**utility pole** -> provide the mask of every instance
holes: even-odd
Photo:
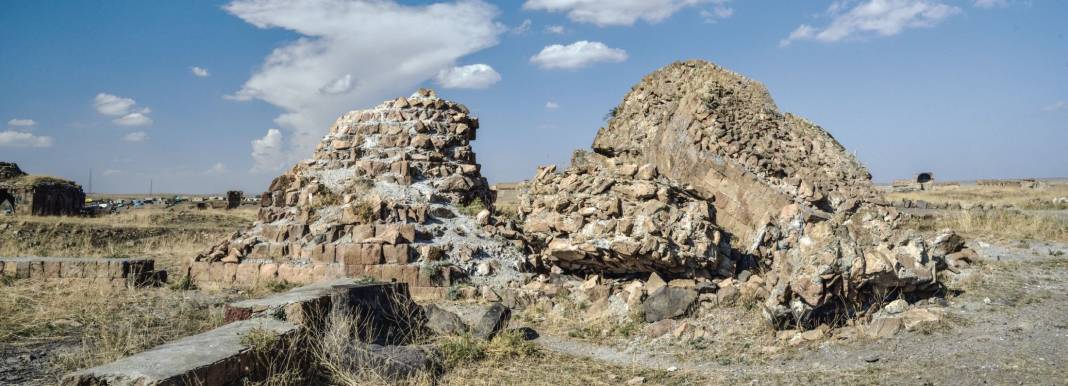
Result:
[[[92,177],[93,175],[92,168],[89,168],[88,190],[88,193],[91,194],[92,192]]]
[[[155,182],[151,179],[150,178],[150,183],[149,196],[152,196],[153,194],[153,182]]]

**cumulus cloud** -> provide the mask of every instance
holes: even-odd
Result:
[[[974,0],[974,6],[981,8],[996,8],[1005,7],[1009,5],[1009,0]]]
[[[734,9],[729,6],[730,0],[714,0],[712,10],[701,10],[699,14],[706,23],[714,24],[721,20],[729,18],[734,15]]]
[[[552,110],[560,107],[559,104],[553,101],[547,101],[544,108]]]
[[[142,126],[149,125],[153,122],[148,115],[152,110],[147,107],[139,108],[135,108],[137,104],[135,100],[106,93],[98,93],[94,99],[94,107],[99,114],[110,116],[118,116],[118,118],[113,119],[113,123],[124,126]]]
[[[31,119],[22,119],[14,118],[7,121],[7,125],[11,127],[19,127],[28,128],[36,126],[37,123]]]
[[[210,74],[208,70],[204,68],[198,66],[194,66],[190,69],[192,73],[192,74],[197,77],[201,77],[201,78],[210,76]]]
[[[512,34],[521,35],[525,34],[531,30],[533,23],[531,19],[526,19],[518,26],[517,26],[510,31]]]
[[[53,141],[52,137],[46,136],[38,136],[31,133],[9,130],[0,132],[0,147],[23,147],[44,148],[52,146]]]
[[[441,70],[435,78],[435,79],[443,88],[485,89],[501,80],[501,75],[490,66],[485,64],[474,64]]]
[[[106,93],[98,93],[94,99],[94,106],[97,112],[104,115],[115,116],[119,116],[128,114],[137,102],[130,98],[125,98]]]
[[[1043,111],[1048,112],[1052,112],[1062,110],[1068,110],[1068,102],[1062,100],[1053,103],[1042,108]]]
[[[126,126],[141,126],[150,125],[153,121],[145,113],[139,112],[134,112],[113,120],[114,123],[119,125]]]
[[[530,62],[544,69],[579,69],[598,62],[622,62],[628,58],[628,54],[623,49],[611,48],[600,42],[593,42],[583,40],[565,46],[557,44],[544,47],[537,55],[531,57]]]
[[[937,1],[925,0],[866,0],[849,9],[850,1],[835,1],[827,11],[833,18],[829,25],[823,28],[819,28],[804,24],[795,29],[787,38],[780,41],[780,46],[786,46],[794,41],[809,40],[824,42],[835,42],[850,38],[864,37],[872,35],[883,36],[893,36],[909,28],[932,27],[961,12],[960,8]]]
[[[218,162],[220,163],[216,163],[204,172],[204,174],[211,175],[220,175],[226,173],[227,169],[224,163]]]
[[[254,161],[253,172],[265,172],[276,171],[284,167],[287,161],[283,154],[282,148],[283,137],[281,132],[277,129],[268,129],[267,134],[261,138],[251,141],[252,151],[251,155]]]
[[[423,5],[404,5],[388,0],[235,0],[224,7],[226,11],[259,28],[283,28],[301,35],[298,39],[274,49],[261,66],[230,99],[240,100],[261,99],[284,111],[274,122],[288,132],[286,136],[292,151],[267,153],[253,149],[253,154],[266,165],[284,165],[308,153],[337,116],[352,109],[368,106],[399,95],[407,95],[421,83],[436,76],[441,70],[453,67],[459,58],[497,44],[499,36],[508,29],[494,20],[498,14],[497,8],[481,0],[461,0]],[[266,161],[271,154],[288,159]],[[347,88],[352,91],[337,93]],[[281,143],[280,131],[276,136]]]
[[[145,141],[148,137],[147,133],[142,131],[135,131],[137,132],[132,132],[122,137],[122,140],[126,142],[141,142]]]
[[[547,33],[554,34],[564,34],[566,31],[565,27],[560,25],[549,25],[551,26],[546,26],[545,30]]]
[[[569,19],[576,22],[591,23],[600,26],[632,26],[637,20],[643,20],[649,23],[661,22],[683,8],[708,2],[710,0],[527,0],[521,7],[526,10],[539,10],[551,12],[566,12]]]
[[[335,95],[344,94],[352,90],[353,87],[352,74],[346,74],[331,81],[319,89],[320,93],[324,94]]]

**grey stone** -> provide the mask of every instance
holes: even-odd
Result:
[[[691,288],[663,287],[649,295],[643,304],[643,308],[646,322],[655,322],[666,319],[678,317],[686,314],[694,303],[698,296],[698,292]]]
[[[511,310],[499,302],[493,304],[483,315],[477,325],[472,332],[474,336],[486,340],[490,340],[508,324],[511,316]]]
[[[425,309],[427,320],[426,327],[435,333],[441,335],[458,335],[467,332],[468,327],[459,316],[451,312],[441,308],[433,304],[428,304]]]

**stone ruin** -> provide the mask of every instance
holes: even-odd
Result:
[[[670,276],[729,277],[748,271],[764,273],[765,316],[776,325],[802,324],[858,306],[878,295],[931,291],[937,288],[936,272],[946,265],[944,256],[961,250],[964,243],[929,242],[897,229],[900,214],[886,203],[872,185],[870,172],[826,131],[802,118],[779,111],[763,85],[707,62],[692,61],[673,63],[643,78],[613,111],[608,125],[599,130],[592,146],[596,162],[577,162],[561,175],[552,175],[552,169],[541,169],[521,203],[525,231],[540,261],[563,267],[636,267],[638,271],[654,270]],[[623,199],[625,208],[643,219],[624,226],[598,205]],[[695,210],[694,202],[714,202],[714,209]],[[602,180],[612,180],[612,190],[601,189]]]
[[[226,209],[234,209],[239,208],[244,198],[243,192],[241,191],[232,190],[226,192]]]
[[[80,185],[70,181],[52,177],[31,175],[26,174],[14,163],[0,162],[0,210],[7,206],[11,207],[13,214],[41,216],[66,215],[79,215],[84,204],[85,195]]]
[[[197,256],[189,272],[196,280],[248,285],[260,280],[313,281],[345,276],[407,282],[417,294],[427,291],[438,296],[461,275],[482,283],[514,287],[520,271],[683,278],[706,291],[740,282],[757,288],[766,318],[778,326],[808,326],[843,313],[854,314],[885,297],[926,294],[939,289],[937,272],[974,256],[959,237],[950,233],[929,241],[897,228],[901,214],[884,202],[867,169],[825,130],[801,118],[779,111],[763,85],[704,61],[672,63],[642,79],[613,111],[609,124],[598,132],[590,152],[577,151],[568,169],[541,168],[519,196],[518,219],[522,227],[492,214],[494,194],[481,175],[470,145],[479,123],[463,105],[443,100],[428,90],[339,117],[313,155],[273,181],[261,200],[258,222]]]
[[[524,219],[523,228],[532,247],[542,253],[531,257],[533,266],[553,265],[574,272],[624,274],[657,272],[682,277],[709,277],[710,272],[733,276],[733,267],[728,265],[729,245],[714,222],[715,214],[711,204],[690,187],[682,186],[659,174],[656,166],[649,164],[640,166],[600,155],[580,151],[575,153],[571,167],[562,173],[556,173],[555,166],[540,169],[519,204],[519,210]]]
[[[190,273],[205,281],[251,284],[258,280],[284,280],[303,283],[335,277],[368,277],[388,281],[394,280],[413,284],[413,291],[447,287],[455,277],[497,272],[491,279],[508,277],[522,259],[520,250],[509,241],[494,235],[502,228],[489,225],[493,197],[470,145],[480,124],[464,105],[440,99],[430,90],[423,89],[409,97],[387,101],[371,109],[348,112],[338,119],[318,146],[313,157],[298,164],[272,182],[268,191],[262,195],[257,222],[197,256]]]

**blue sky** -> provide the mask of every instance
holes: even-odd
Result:
[[[493,182],[527,179],[539,164],[566,164],[573,150],[588,148],[605,115],[642,76],[677,59],[707,59],[765,83],[782,110],[801,115],[824,127],[865,162],[878,182],[906,177],[917,171],[932,171],[941,179],[1068,176],[1068,9],[1068,2],[1008,0],[872,0],[822,1],[702,0],[559,0],[418,2],[317,0],[241,0],[233,1],[163,2],[125,1],[61,2],[10,1],[0,8],[0,142],[0,160],[17,162],[28,172],[61,176],[86,184],[92,168],[94,192],[146,192],[151,179],[157,192],[211,193],[235,188],[256,192],[296,160],[310,157],[315,142],[338,115],[427,87],[470,107],[482,122],[475,148],[485,175]]]

